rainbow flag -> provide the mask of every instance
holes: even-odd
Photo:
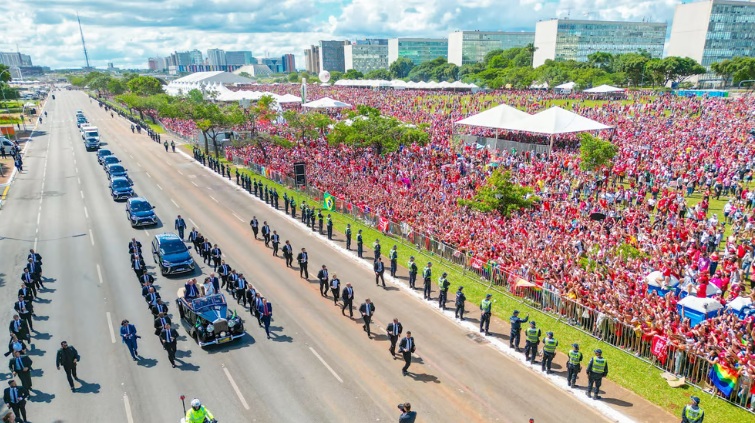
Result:
[[[729,367],[721,366],[720,364],[716,363],[711,369],[709,376],[713,384],[727,397],[731,395],[736,385],[738,377],[736,371]]]

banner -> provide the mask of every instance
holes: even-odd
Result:
[[[472,258],[470,261],[470,267],[477,270],[481,270],[483,266],[485,263],[480,259],[476,258]]]
[[[657,335],[653,336],[651,351],[653,355],[657,357],[660,362],[665,365],[668,355],[668,347],[667,349],[668,342],[668,338]]]
[[[717,388],[727,397],[731,396],[732,393],[737,382],[737,372],[729,367],[721,366],[720,364],[716,363],[711,369],[709,376],[713,385]]]
[[[389,228],[389,220],[381,216],[380,216],[378,222],[377,229],[382,232],[387,232]]]
[[[323,208],[327,210],[331,211],[335,209],[335,198],[332,196],[327,192],[325,194],[324,192],[323,203]]]

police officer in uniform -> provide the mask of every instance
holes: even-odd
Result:
[[[290,198],[291,216],[292,218],[296,218],[296,204],[294,199],[293,196]]]
[[[490,320],[492,308],[492,303],[491,299],[492,295],[493,294],[487,293],[485,299],[481,301],[480,308],[481,313],[480,322],[480,333],[485,333],[485,335],[489,335],[489,330]]]
[[[574,343],[571,350],[568,355],[569,359],[567,365],[567,382],[569,386],[573,388],[576,384],[576,380],[581,369],[581,362],[583,358],[582,354],[579,350],[579,345],[576,343]]]
[[[586,393],[588,397],[590,397],[594,385],[595,387],[595,392],[594,399],[601,399],[599,392],[603,377],[607,376],[608,372],[608,364],[606,359],[602,358],[602,353],[601,349],[595,349],[595,356],[591,358],[587,368],[587,372],[589,380],[588,384],[588,388]]]
[[[413,256],[410,256],[410,258],[407,266],[409,270],[409,285],[411,289],[415,289],[417,275],[418,273],[418,268],[417,264],[416,264]]]
[[[357,253],[359,258],[363,258],[363,246],[362,231],[363,230],[359,229],[357,235]]]
[[[322,213],[322,209],[321,208],[318,212],[317,216],[318,218],[318,224],[319,234],[321,235],[325,234],[323,233],[324,221],[324,217]]]
[[[297,255],[297,260],[300,267],[300,278],[308,279],[308,255],[305,248],[302,248],[301,252]]]
[[[273,256],[277,257],[278,249],[279,249],[280,237],[277,233],[278,232],[274,230],[272,235],[271,238],[273,250]]]
[[[551,367],[552,361],[556,353],[556,349],[558,345],[558,341],[554,339],[554,335],[552,331],[546,332],[546,338],[542,341],[544,342],[543,351],[543,359],[542,363],[541,370],[547,372],[547,374],[552,374]]]
[[[352,234],[350,224],[347,224],[346,231],[345,229],[346,243],[346,249],[349,250],[350,250],[351,244],[351,236]]]
[[[464,310],[466,298],[465,294],[463,292],[463,286],[460,286],[457,291],[455,301],[455,317],[463,321],[464,319]]]
[[[390,251],[389,250],[390,270],[390,276],[392,277],[396,277],[397,265],[397,260],[398,256],[397,251],[397,245],[394,245]]]
[[[284,192],[283,197],[284,202],[285,214],[288,215],[289,213],[289,202],[288,197],[286,192]]]
[[[447,279],[447,274],[448,273],[444,272],[439,279],[438,283],[439,285],[439,308],[445,311],[445,306],[447,299],[447,293],[451,283]]]
[[[510,318],[510,323],[511,327],[510,332],[510,348],[515,349],[518,353],[520,350],[520,346],[521,324],[527,322],[529,318],[528,314],[523,320],[519,316],[519,310],[514,310],[512,315]]]
[[[293,252],[292,247],[289,240],[286,240],[284,245],[282,249],[284,258],[286,263],[287,268],[292,266],[293,256]]]
[[[332,240],[333,236],[333,224],[332,219],[330,214],[328,214],[327,217],[327,222],[326,226],[327,232],[327,236],[329,240]]]
[[[530,326],[525,332],[525,360],[530,362],[534,365],[538,350],[539,340],[541,336],[541,332],[539,328],[536,328],[536,321],[529,321]]]
[[[431,285],[432,269],[431,271],[432,263],[428,262],[426,266],[423,270],[423,284],[424,282],[423,291],[423,298],[428,300],[431,299]]]
[[[378,239],[376,239],[373,244],[373,250],[374,256],[373,254],[374,260],[375,260],[379,259],[381,255],[381,247],[380,243]]]
[[[700,407],[699,409],[700,398],[696,396],[691,396],[690,398],[691,402],[683,408],[682,413],[682,419],[681,423],[702,423],[704,418],[704,412]]]

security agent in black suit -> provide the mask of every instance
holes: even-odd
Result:
[[[213,248],[211,250],[211,254],[213,265],[213,270],[217,270],[217,269],[220,265],[222,258],[222,250],[216,245],[218,244],[214,244]]]
[[[158,314],[160,313],[166,313],[167,315],[168,310],[168,306],[164,303],[162,299],[158,299],[157,303],[158,304],[150,308],[153,315],[154,316],[160,315]]]
[[[350,317],[353,317],[353,308],[354,290],[350,283],[346,283],[346,285],[343,289],[341,293],[341,297],[343,302],[342,309],[342,315],[345,315],[345,310],[347,306],[350,313]]]
[[[26,401],[29,395],[27,389],[17,386],[15,380],[9,380],[9,387],[4,389],[4,401],[16,416],[16,421],[20,421],[18,419],[20,416],[22,422],[26,423]]]
[[[331,280],[330,281],[330,286],[331,292],[334,298],[334,305],[337,305],[337,302],[339,298],[340,288],[340,281],[335,273],[333,276]]]
[[[220,276],[222,285],[221,287],[225,288],[226,287],[228,282],[228,278],[231,272],[231,267],[223,260],[218,270],[218,272]]]
[[[256,239],[257,239],[259,228],[259,223],[255,215],[253,217],[250,221],[250,226],[253,232],[255,240]],[[255,192],[256,190],[256,181],[255,183]]]
[[[247,288],[247,282],[243,276],[243,274],[239,274],[239,276],[235,282],[234,289],[234,297],[240,305],[243,299],[244,307],[246,307],[246,301],[245,292]]]
[[[300,278],[308,279],[308,254],[305,248],[302,248],[301,252],[298,254],[297,258],[300,268]]]
[[[382,262],[382,258],[378,257],[375,261],[373,266],[375,274],[375,278],[376,286],[379,286],[379,281],[383,280],[382,281],[382,286],[385,287],[384,274],[385,266],[384,268],[384,263]]]
[[[24,283],[22,283],[20,288],[17,293],[17,296],[23,296],[25,300],[30,302],[33,301],[34,297],[32,289]]]
[[[402,325],[397,318],[394,318],[392,323],[388,324],[387,328],[386,328],[388,336],[390,340],[390,344],[389,351],[391,355],[395,357],[395,348],[399,338],[402,333],[403,329]]]
[[[272,235],[271,237],[273,252],[273,256],[277,256],[278,251],[280,242],[280,236],[276,233],[278,232],[274,230]]]
[[[293,256],[293,250],[291,245],[289,241],[287,240],[286,240],[284,245],[282,248],[283,254],[286,264],[287,268],[292,266]]]
[[[80,359],[80,357],[77,351],[73,346],[69,346],[66,341],[61,341],[61,348],[57,351],[56,358],[56,366],[59,371],[61,366],[64,368],[68,382],[72,392],[75,392],[74,379],[78,380],[77,373],[77,364]]]
[[[36,297],[37,295],[35,283],[33,277],[28,268],[25,268],[21,276],[21,280],[25,288],[29,291],[29,296],[25,293],[23,294],[26,298],[30,297],[30,300]],[[18,295],[21,295],[20,290]]]
[[[264,222],[261,230],[264,241],[266,247],[269,246],[271,231],[269,226],[265,220]]]
[[[154,276],[146,272],[140,277],[140,281],[142,284],[149,283],[147,284],[152,284],[156,281],[155,280]]]
[[[32,318],[33,312],[33,304],[25,300],[23,296],[19,296],[17,301],[14,305],[14,309],[22,320],[26,322],[31,331],[34,331],[33,326]]]
[[[329,286],[328,281],[329,283],[329,276],[328,271],[326,265],[322,265],[322,269],[318,272],[317,277],[319,281],[320,287],[320,292],[322,297],[327,297],[327,291]]]
[[[149,309],[156,305],[161,298],[160,294],[154,289],[154,286],[151,286],[148,292],[144,297]]]
[[[178,332],[169,325],[171,324],[166,324],[163,328],[159,335],[160,340],[168,354],[168,358],[173,368],[176,368],[175,361],[175,356],[177,348],[177,344]]]
[[[368,338],[371,337],[370,324],[375,311],[375,306],[368,297],[360,307],[359,310],[362,315],[364,323],[363,330],[368,333]]]
[[[43,289],[41,281],[41,266],[36,263],[32,258],[29,258],[26,268],[31,275],[35,286],[38,289]]]
[[[25,340],[30,341],[31,337],[28,325],[26,321],[20,318],[19,314],[14,314],[13,318],[9,325],[9,332],[15,334],[19,340]]]
[[[142,249],[141,251],[142,246],[141,242],[137,240],[134,238],[132,238],[128,245],[128,250],[130,255],[132,255],[137,254],[141,256],[141,255]]]
[[[146,265],[143,259],[140,255],[132,255],[131,260],[131,266],[135,273],[138,279],[140,280],[144,274],[146,269]]]
[[[411,359],[412,353],[416,351],[416,346],[413,338],[411,335],[411,331],[407,331],[406,335],[401,341],[399,345],[399,350],[402,354],[406,365],[402,369],[402,373],[405,377],[408,373],[408,369],[411,363]]]
[[[22,355],[20,351],[15,351],[12,358],[9,359],[8,366],[12,376],[18,376],[22,386],[27,390],[31,390],[32,386],[31,372],[33,363],[30,357]]]
[[[164,313],[159,313],[157,317],[156,317],[154,321],[155,335],[159,336],[163,329],[166,325],[170,326],[172,322],[169,316]]]

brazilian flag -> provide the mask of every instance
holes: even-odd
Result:
[[[323,201],[323,208],[327,210],[331,211],[335,209],[335,198],[328,193],[327,192],[324,194]]]

